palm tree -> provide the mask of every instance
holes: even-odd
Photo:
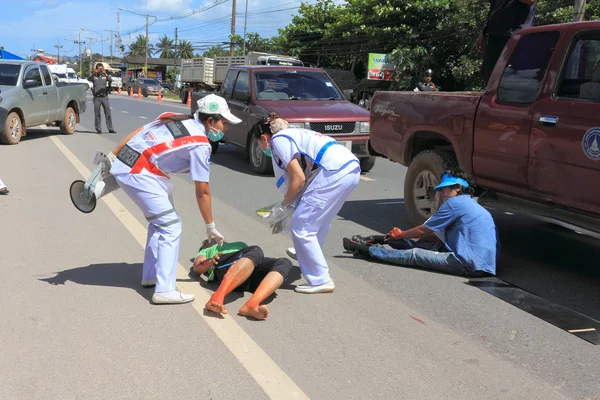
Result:
[[[194,56],[194,48],[191,42],[184,40],[179,44],[178,54],[179,58],[186,59],[193,58]]]
[[[146,39],[144,35],[138,35],[133,43],[128,45],[129,49],[128,56],[145,57],[145,53]],[[153,44],[148,44],[148,56],[155,52]]]
[[[174,53],[173,40],[167,37],[166,33],[159,41],[156,45],[156,53],[160,53],[159,57],[162,58],[169,58],[169,59],[174,57]]]

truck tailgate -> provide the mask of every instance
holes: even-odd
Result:
[[[411,149],[410,142],[417,134],[424,135],[434,138],[438,136],[447,138],[454,146],[460,162],[462,157],[468,157],[467,165],[471,164],[470,159],[473,143],[472,137],[475,115],[482,93],[475,92],[376,92],[371,103],[370,126],[370,144],[372,149],[393,161],[406,165],[410,162]]]

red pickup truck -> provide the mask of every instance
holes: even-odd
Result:
[[[466,92],[376,92],[371,103],[371,132],[368,147],[371,154],[384,157],[408,167],[404,183],[405,205],[411,221],[416,224],[421,223],[439,208],[439,199],[433,191],[444,169],[458,165],[475,176],[479,203],[487,207],[531,216],[596,236],[600,233],[600,22],[582,22],[535,27],[519,31],[509,41],[497,63],[484,93]]]

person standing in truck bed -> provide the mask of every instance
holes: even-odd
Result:
[[[489,80],[494,69],[495,65],[507,42],[515,31],[533,26],[537,0],[491,0],[490,7],[484,28],[478,39],[476,46],[477,50],[483,53],[483,61],[481,67],[481,75],[486,85]]]

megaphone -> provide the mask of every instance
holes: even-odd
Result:
[[[86,181],[78,180],[72,182],[69,192],[72,203],[78,210],[84,213],[90,213],[95,209],[97,201],[102,197],[120,188],[115,178],[110,173],[111,161],[102,153],[97,151],[94,162],[97,166],[91,175]]]

